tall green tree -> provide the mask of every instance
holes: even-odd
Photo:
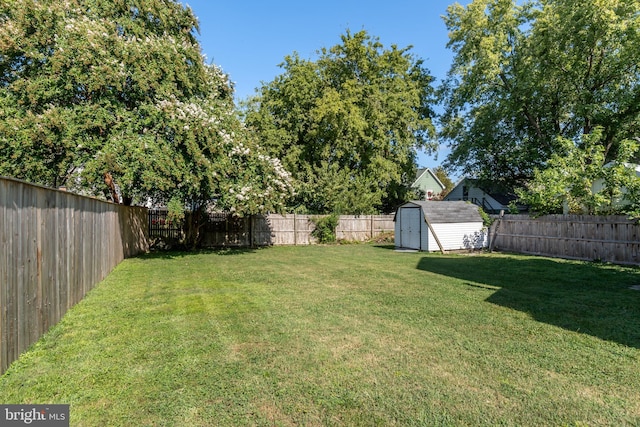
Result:
[[[449,7],[445,20],[450,36],[449,47],[454,51],[454,59],[447,79],[439,90],[445,109],[442,119],[442,137],[450,143],[452,149],[447,164],[465,173],[509,184],[522,184],[532,177],[535,169],[544,169],[547,159],[566,148],[559,142],[565,139],[573,141],[579,149],[584,140],[581,135],[589,135],[596,129],[602,129],[602,138],[598,139],[606,160],[615,160],[622,140],[639,135],[640,122],[640,1],[600,0],[587,2],[574,0],[474,0],[466,7],[456,4]]]
[[[434,147],[434,129],[432,123],[432,78],[421,61],[410,53],[410,47],[401,49],[394,45],[387,48],[364,31],[354,33],[348,32],[341,37],[342,43],[319,51],[317,60],[305,60],[294,54],[286,57],[282,66],[284,72],[261,88],[258,96],[249,103],[246,113],[246,124],[256,131],[272,155],[281,159],[284,165],[292,174],[296,184],[296,194],[290,204],[290,208],[316,213],[367,213],[390,210],[408,197],[409,186],[415,174],[416,149],[430,149]]]
[[[596,128],[592,133],[583,136],[580,148],[574,141],[559,137],[558,144],[563,148],[552,155],[543,169],[535,169],[533,178],[523,188],[516,190],[521,202],[529,206],[535,214],[573,213],[578,214],[614,214],[627,213],[637,217],[640,204],[640,179],[636,174],[635,166],[628,163],[638,150],[638,143],[628,139],[620,142],[617,159],[606,163],[605,156],[606,146],[601,142],[604,137],[603,128]]]
[[[279,209],[286,194],[290,192],[289,176],[279,161],[266,155],[243,125],[233,102],[233,87],[219,67],[206,64],[194,35],[197,30],[197,21],[191,10],[172,0],[0,0],[0,173],[53,187],[64,186],[87,193],[102,194],[113,201],[127,203],[153,201],[171,206],[178,216],[185,210],[200,213],[213,202],[218,209],[231,210],[239,214]]]
[[[74,175],[107,146],[115,133],[122,133],[124,125],[138,124],[140,132],[147,117],[146,108],[160,100],[174,96],[183,100],[207,94],[207,74],[193,31],[198,23],[191,11],[172,1],[143,0],[139,1],[70,0],[66,1],[2,0],[0,4],[0,82],[3,117],[3,171],[34,182],[52,186],[64,186],[75,181]]]
[[[437,166],[433,171],[435,175],[445,187],[441,193],[439,194],[439,198],[443,198],[455,187],[455,183],[451,179],[445,168],[441,166]]]

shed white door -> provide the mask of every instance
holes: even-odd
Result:
[[[400,209],[400,222],[401,244],[403,248],[420,249],[421,235],[421,208],[417,207],[415,208],[404,208]]]

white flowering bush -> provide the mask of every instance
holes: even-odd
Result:
[[[279,161],[266,155],[240,120],[233,99],[233,86],[220,67],[206,64],[195,35],[197,20],[190,9],[175,1],[138,0],[133,8],[128,2],[107,2],[100,0],[36,1],[22,0],[0,1],[0,175],[7,175],[50,186],[67,186],[126,203],[152,201],[156,204],[171,205],[174,210],[201,213],[207,205],[240,215],[279,210],[291,191],[291,179]]]

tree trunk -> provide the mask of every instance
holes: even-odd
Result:
[[[120,203],[118,195],[116,190],[114,181],[112,176],[109,172],[105,172],[104,177],[105,184],[106,184],[108,188],[111,195],[112,201],[117,204],[119,204]]]
[[[184,230],[185,234],[185,239],[184,243],[187,248],[192,250],[196,249],[200,246],[202,238],[201,229],[205,223],[203,220],[203,212],[202,208],[197,209],[197,210],[186,213],[185,218]]]

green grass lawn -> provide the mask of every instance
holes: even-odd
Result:
[[[502,254],[452,255],[395,252],[388,247],[365,245],[341,246],[276,247],[251,251],[157,254],[126,260],[0,378],[0,403],[70,403],[72,425],[90,426],[335,425],[394,425],[640,426],[640,292],[629,288],[640,283],[640,269]]]

